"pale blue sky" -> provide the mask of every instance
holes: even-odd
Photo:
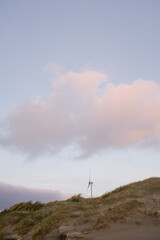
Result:
[[[51,63],[65,66],[66,71],[79,72],[83,69],[89,68],[94,71],[102,72],[108,76],[111,82],[118,85],[123,83],[130,84],[140,78],[144,80],[151,80],[160,85],[160,69],[159,65],[160,59],[160,1],[156,0],[77,0],[33,0],[20,1],[0,0],[0,95],[1,99],[0,116],[0,121],[7,117],[14,104],[19,106],[23,103],[38,96],[43,102],[47,99],[52,87],[52,74],[44,71],[44,67]],[[152,176],[159,176],[160,168],[159,151],[154,148],[138,148],[134,145],[129,148],[115,148],[107,149],[102,154],[96,153],[84,159],[75,159],[72,152],[59,153],[47,155],[41,155],[36,158],[26,162],[26,152],[5,148],[2,144],[0,151],[0,181],[30,187],[58,190],[64,193],[86,193],[89,169],[91,169],[93,179],[95,183],[95,194],[98,195],[115,187],[136,180]]]

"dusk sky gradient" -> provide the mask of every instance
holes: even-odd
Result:
[[[121,185],[147,178],[160,175],[160,64],[160,2],[156,0],[136,0],[132,1],[124,0],[83,0],[79,1],[69,0],[48,0],[20,1],[0,0],[0,95],[1,99],[0,108],[0,190],[3,197],[3,202],[10,196],[10,203],[18,200],[13,197],[18,188],[21,193],[19,200],[35,200],[36,197],[43,201],[42,197],[34,192],[36,188],[41,192],[48,190],[48,201],[65,198],[71,195],[80,193],[84,196],[89,196],[89,192],[86,192],[88,182],[89,172],[95,185],[93,192],[96,197]],[[4,207],[0,197],[0,209]],[[8,190],[4,191],[9,185]]]

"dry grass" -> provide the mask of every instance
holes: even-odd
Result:
[[[38,201],[34,203],[33,204],[30,200],[29,202],[24,202],[17,204],[16,204],[9,209],[8,211],[36,211],[45,206],[43,205],[45,204],[43,204]]]
[[[132,183],[128,185],[122,186],[116,189],[111,192],[107,193],[103,195],[102,195],[101,199],[104,200],[110,198],[120,197],[125,198],[123,199],[130,198],[138,198],[144,196],[153,195],[151,194],[159,193],[160,191],[160,178],[151,178],[146,180],[137,182],[136,183]]]
[[[160,223],[160,212],[159,203],[154,196],[160,192],[160,178],[153,178],[139,182],[120,187],[109,193],[105,194],[99,198],[87,199],[82,198],[80,194],[75,195],[66,201],[57,202],[57,201],[44,204],[37,202],[34,203],[30,202],[16,204],[9,209],[4,210],[0,214],[0,233],[3,232],[3,229],[10,224],[14,226],[14,231],[21,236],[26,236],[29,232],[31,235],[31,240],[43,240],[47,233],[54,229],[57,229],[61,226],[67,224],[77,226],[86,225],[90,229],[97,229],[106,228],[117,222],[125,222],[129,217],[133,219],[135,215],[135,223],[141,212],[147,215],[151,215],[156,219],[156,223]],[[4,239],[1,233],[0,239]],[[145,197],[146,201],[142,202]],[[149,198],[149,206],[147,204]],[[139,223],[142,219],[138,220]]]
[[[82,199],[81,194],[77,194],[79,195],[75,195],[68,199],[68,201],[75,202],[79,202],[83,200],[83,197]]]
[[[102,228],[109,227],[111,223],[121,222],[121,223],[125,222],[127,217],[131,215],[136,208],[136,210],[139,208],[143,209],[145,207],[144,203],[140,202],[136,200],[132,200],[125,202],[121,203],[114,207],[107,210],[102,214],[97,216],[94,220],[91,227],[99,229]]]
[[[51,215],[43,219],[40,223],[36,224],[36,225],[32,232],[32,236],[31,240],[43,240],[45,235],[51,231],[53,229],[55,229],[66,223],[68,219],[66,214],[61,212],[57,212],[59,213],[54,213]]]
[[[15,229],[18,233],[20,236],[24,236],[26,234],[32,229],[35,224],[35,223],[34,219],[33,219],[29,217],[24,217],[26,218],[22,218],[18,223],[15,228]]]

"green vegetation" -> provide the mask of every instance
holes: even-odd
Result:
[[[9,209],[9,211],[36,211],[43,207],[44,206],[46,206],[38,201],[34,203],[33,204],[30,200],[29,202],[24,202],[17,204],[16,204]]]
[[[68,201],[75,202],[79,202],[84,199],[80,196],[82,195],[80,194],[72,196],[69,200],[68,198]]]

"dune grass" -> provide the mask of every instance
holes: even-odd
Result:
[[[0,232],[1,234],[0,239],[3,239],[3,229],[10,224],[14,226],[14,231],[20,236],[26,236],[29,232],[31,236],[30,240],[43,240],[47,233],[54,229],[56,229],[67,224],[73,225],[77,227],[85,224],[86,229],[97,229],[106,228],[115,223],[127,221],[128,217],[134,216],[136,211],[139,214],[151,214],[160,224],[160,209],[158,200],[154,199],[155,194],[160,194],[160,178],[153,178],[120,187],[109,193],[105,194],[99,198],[87,199],[82,198],[80,194],[72,196],[71,198],[65,201],[58,202],[58,201],[47,203],[49,204],[43,204],[39,202],[32,203],[32,201],[16,204],[10,208],[5,210],[0,213]],[[149,206],[147,209],[147,201],[143,203],[143,198],[147,198],[150,197],[151,204],[153,201],[153,209]]]
[[[27,202],[23,202],[18,204],[13,205],[9,210],[10,211],[36,211],[43,207],[44,206],[46,206],[38,201],[34,203],[33,203],[30,201]]]
[[[77,194],[79,195],[75,195],[68,199],[68,201],[75,202],[79,202],[83,200],[83,197],[82,199],[81,194]]]

